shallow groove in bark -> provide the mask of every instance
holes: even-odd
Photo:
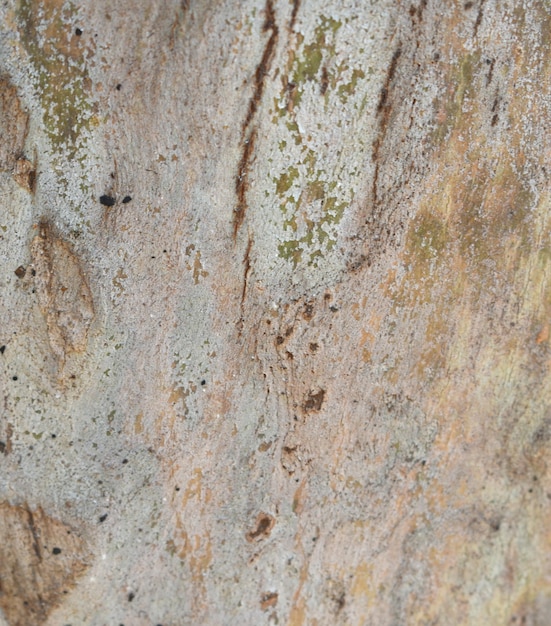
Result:
[[[236,179],[236,192],[238,203],[234,212],[233,227],[233,233],[234,241],[243,222],[247,208],[246,194],[248,186],[248,177],[250,164],[254,150],[254,145],[256,137],[256,129],[249,130],[257,112],[265,87],[265,80],[272,62],[279,33],[279,30],[275,21],[275,15],[273,0],[267,0],[265,8],[265,20],[262,28],[263,32],[272,31],[266,45],[261,60],[256,69],[254,79],[254,88],[242,129],[243,148]]]

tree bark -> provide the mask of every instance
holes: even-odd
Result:
[[[551,616],[550,322],[551,6],[547,0],[450,2],[250,0],[95,1],[7,0],[0,5],[0,258],[2,281],[0,348],[2,395],[0,434],[0,621],[10,626],[47,625],[319,624],[406,625],[550,624]]]

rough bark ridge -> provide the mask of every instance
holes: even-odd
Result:
[[[0,5],[0,257],[2,284],[0,339],[0,623],[19,625],[346,624],[547,624],[551,614],[550,511],[551,500],[550,239],[551,9],[546,1],[400,2],[249,0],[75,3],[62,0],[9,0]]]

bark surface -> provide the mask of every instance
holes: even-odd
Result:
[[[12,626],[204,624],[373,625],[549,624],[551,617],[550,325],[551,321],[551,6],[547,0],[416,1],[244,0],[93,1],[6,0],[0,4],[0,385],[0,623]]]

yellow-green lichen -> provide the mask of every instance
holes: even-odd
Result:
[[[54,150],[58,153],[66,149],[66,158],[74,159],[78,150],[83,147],[82,131],[90,127],[93,114],[93,108],[88,96],[91,85],[84,58],[85,50],[80,37],[72,32],[72,22],[77,11],[76,7],[70,2],[61,2],[57,0],[20,0],[17,12],[21,41],[34,67],[34,80],[36,89],[42,105],[44,127]]]
[[[328,61],[335,57],[336,53],[335,39],[337,31],[342,27],[342,22],[322,15],[319,23],[315,28],[313,40],[305,45],[303,35],[298,35],[298,48],[290,53],[289,62],[289,78],[284,81],[284,88],[281,98],[281,104],[290,99],[291,107],[276,105],[281,115],[285,113],[287,108],[293,109],[299,105],[302,99],[305,84],[310,81],[320,81],[321,77],[324,58]],[[325,69],[327,83],[335,82]],[[293,89],[288,89],[290,84]]]
[[[279,256],[293,263],[295,267],[307,256],[307,264],[316,266],[323,253],[332,250],[336,243],[335,227],[339,224],[349,203],[335,194],[337,182],[324,180],[323,171],[317,167],[317,160],[314,150],[303,147],[303,159],[296,165],[291,166],[278,177],[273,179],[276,194],[281,198],[280,209],[284,216],[283,230],[293,233],[295,237],[282,243],[278,247]]]
[[[455,86],[454,92],[448,92],[448,96],[442,101],[436,103],[437,126],[433,135],[433,141],[435,145],[441,144],[447,136],[451,128],[455,127],[461,118],[464,100],[472,94],[474,89],[473,83],[476,69],[480,63],[481,54],[477,52],[465,55],[460,61],[458,67],[454,69],[446,83]]]
[[[337,92],[342,102],[346,103],[349,97],[355,93],[357,85],[359,79],[365,78],[365,72],[360,69],[353,69],[351,78],[349,82],[339,85]]]

